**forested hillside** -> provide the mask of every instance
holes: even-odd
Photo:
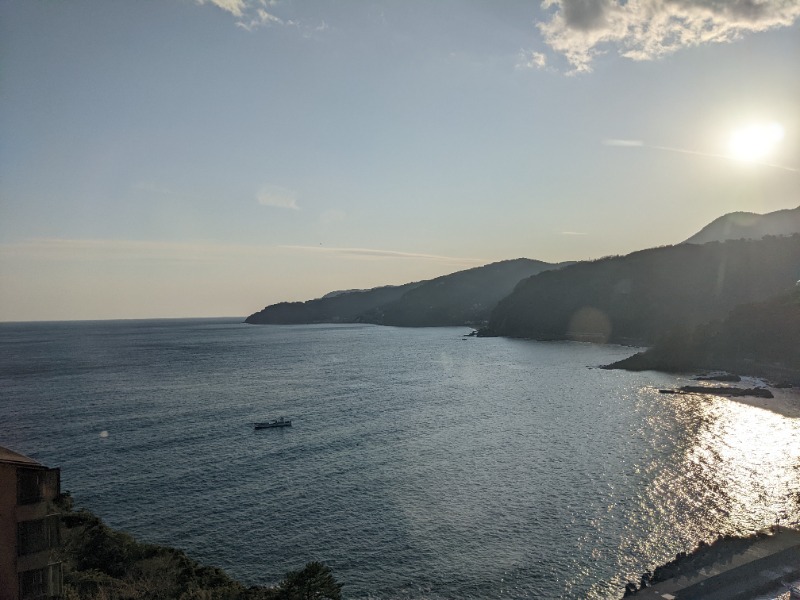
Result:
[[[759,239],[769,235],[793,235],[800,232],[800,207],[792,209],[786,209],[764,214],[759,214],[747,212],[735,212],[724,215],[714,220],[697,233],[683,243],[701,244],[713,241],[721,241],[744,238],[753,239]]]
[[[800,384],[800,288],[796,287],[763,302],[738,306],[723,320],[714,320],[690,330],[678,326],[657,342],[653,348],[610,366],[632,370],[692,371],[703,370],[722,370]]]
[[[520,283],[512,294],[499,303],[484,334],[541,339],[578,339],[649,344],[679,325],[690,328],[714,318],[724,318],[731,309],[741,304],[763,300],[780,292],[800,279],[800,234],[789,237],[767,237],[761,240],[740,240],[694,245],[687,244],[639,251],[625,256],[580,263],[558,270],[543,272]]]
[[[324,297],[306,302],[278,303],[248,317],[245,322],[253,324],[343,323],[356,322],[403,326],[436,326],[485,324],[498,301],[510,293],[519,281],[534,274],[558,265],[522,258],[499,262],[439,277],[431,280],[398,286],[390,286],[362,291],[351,291],[329,294]]]
[[[401,298],[378,307],[361,315],[359,320],[382,325],[417,326],[482,325],[488,320],[492,310],[500,300],[509,294],[522,279],[557,266],[546,262],[520,258],[491,264],[428,280],[403,294]]]
[[[420,284],[415,282],[399,286],[389,286],[360,291],[350,291],[303,302],[284,302],[268,306],[262,310],[247,317],[245,322],[251,324],[302,324],[325,323],[347,323],[355,321],[359,315],[376,307],[393,301]]]

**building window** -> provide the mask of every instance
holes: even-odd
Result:
[[[35,600],[46,599],[48,595],[48,568],[29,570],[19,574],[19,592],[20,600]]]
[[[21,505],[35,503],[47,498],[47,499],[55,498],[59,494],[60,480],[60,469],[29,469],[21,468],[17,470],[17,503]]]
[[[58,515],[52,515],[43,519],[24,521],[18,523],[17,534],[17,541],[18,555],[21,556],[34,553],[53,548],[57,548],[60,544],[59,519]]]
[[[62,585],[62,574],[61,563],[53,563],[44,568],[26,571],[19,573],[19,596],[20,600],[44,600],[50,598],[56,598],[61,596],[63,592]]]

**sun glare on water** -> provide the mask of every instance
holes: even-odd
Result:
[[[733,158],[740,161],[752,163],[763,161],[771,154],[775,147],[784,137],[783,127],[777,122],[763,124],[754,124],[736,129],[731,133],[728,144],[728,154]]]

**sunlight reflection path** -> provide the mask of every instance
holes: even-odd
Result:
[[[600,501],[607,503],[606,514],[598,515],[595,536],[584,536],[582,545],[595,547],[596,559],[615,551],[620,557],[620,573],[636,578],[643,572],[672,559],[677,552],[691,550],[701,541],[709,542],[720,536],[745,536],[774,524],[796,526],[800,520],[800,420],[719,396],[699,395],[675,395],[666,397],[652,386],[639,389],[636,407],[641,419],[641,430],[631,434],[631,443],[639,444],[640,461],[628,468],[630,485],[638,485],[635,504],[627,509],[614,503],[615,492]],[[617,582],[616,586],[594,585],[589,597],[602,598],[625,583]],[[623,531],[614,549],[614,541],[603,537],[602,531]]]
[[[707,398],[705,426],[700,429],[697,444],[687,457],[686,468],[709,485],[709,489],[722,493],[727,503],[727,526],[733,529],[730,533],[746,533],[776,523],[785,524],[780,521],[797,510],[792,501],[800,491],[800,483],[797,476],[797,466],[800,462],[800,446],[795,442],[800,434],[800,428],[796,422],[766,410],[758,409],[718,397]]]

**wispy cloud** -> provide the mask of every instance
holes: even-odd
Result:
[[[264,245],[232,244],[213,242],[183,242],[138,240],[39,238],[32,238],[20,242],[0,244],[0,259],[20,260],[75,261],[175,261],[210,262],[291,254],[316,254],[333,256],[343,259],[397,260],[402,259],[432,261],[449,264],[471,266],[486,264],[490,260],[368,248],[311,246],[305,245]]]
[[[213,5],[235,17],[235,26],[250,32],[263,28],[272,26],[293,27],[305,38],[313,38],[331,28],[325,20],[316,25],[305,24],[295,19],[279,16],[277,10],[279,5],[286,4],[281,0],[194,0],[198,5]],[[284,13],[291,8],[284,7]]]
[[[529,50],[520,50],[517,57],[517,62],[515,66],[516,69],[530,69],[541,70],[547,68],[547,58],[545,54]]]
[[[563,231],[559,233],[561,234],[559,235],[576,236],[583,236],[588,235],[588,234],[584,232],[568,231]]]
[[[644,142],[640,140],[616,139],[606,139],[602,141],[602,144],[607,146],[628,147],[640,147],[644,145]]]
[[[276,25],[284,25],[287,23],[282,19],[269,12],[263,8],[258,8],[251,12],[247,16],[236,22],[236,26],[240,27],[248,31],[253,31],[258,28],[275,24]]]
[[[258,28],[275,24],[279,25],[296,24],[291,21],[285,21],[271,12],[267,11],[267,7],[272,7],[278,4],[278,0],[195,0],[199,5],[211,4],[229,13],[238,19],[235,24],[240,27],[248,31],[252,31]]]
[[[198,4],[202,5],[207,4],[212,4],[223,10],[228,12],[237,17],[242,17],[245,11],[249,6],[247,0],[196,0]]]
[[[365,248],[340,247],[285,245],[279,247],[288,250],[312,253],[323,253],[354,258],[375,259],[410,259],[423,260],[465,265],[478,265],[487,264],[488,260],[477,258],[467,258],[389,250]]]
[[[322,34],[330,29],[330,25],[326,21],[322,20],[318,25],[314,26],[305,25],[298,21],[291,21],[286,23],[287,25],[291,25],[297,28],[297,29],[301,34],[303,38],[307,39],[318,38]]]
[[[258,203],[264,206],[295,210],[301,210],[297,203],[296,194],[294,191],[284,188],[276,186],[264,186],[259,192],[257,196]]]
[[[690,149],[667,146],[647,144],[640,140],[610,139],[606,139],[601,142],[606,146],[627,147],[636,147],[682,154],[733,161],[737,160],[732,156],[727,154],[708,152]],[[761,161],[755,161],[751,164],[791,172],[800,172],[798,168]]]
[[[649,145],[648,148],[665,151],[691,155],[722,159],[729,161],[737,161],[736,158],[730,155],[706,152],[688,149],[656,145]],[[761,161],[754,161],[750,164],[754,165],[772,168],[796,173],[800,171],[798,168]]]
[[[555,10],[549,20],[537,24],[546,42],[552,49],[566,57],[572,67],[572,73],[590,72],[593,59],[606,51],[607,46],[616,47],[619,54],[633,60],[648,60],[660,57],[684,48],[710,43],[730,42],[749,32],[759,32],[792,25],[800,16],[800,3],[795,0],[544,0],[541,7]]]

